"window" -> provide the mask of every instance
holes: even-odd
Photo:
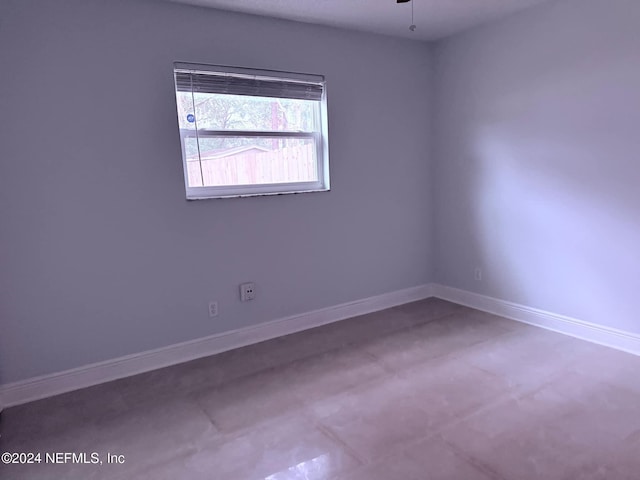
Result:
[[[216,66],[176,63],[174,69],[177,107],[187,199],[198,199],[318,191],[329,190],[326,95],[325,83],[323,76]]]

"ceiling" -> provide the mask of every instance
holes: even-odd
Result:
[[[346,28],[420,40],[436,40],[464,30],[475,25],[498,18],[549,0],[414,0],[408,3],[396,4],[395,0],[172,0],[172,1],[233,11]],[[417,27],[413,33],[408,30],[411,20],[411,2],[414,9],[414,22]]]

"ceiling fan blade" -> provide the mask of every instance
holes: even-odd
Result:
[[[411,1],[412,0],[396,0],[397,5],[398,4],[403,3],[407,3]]]

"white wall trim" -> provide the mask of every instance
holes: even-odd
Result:
[[[437,284],[431,284],[432,292],[435,297],[469,307],[561,333],[594,343],[606,346],[637,355],[640,355],[640,335],[595,324],[558,314],[495,298],[471,292]]]
[[[441,299],[606,346],[640,356],[640,335],[587,322],[570,317],[459,289],[438,284],[426,284],[296,315],[236,330],[209,336],[118,358],[8,384],[0,385],[0,409],[32,401],[192,360],[304,330],[434,296]]]
[[[175,344],[160,348],[92,364],[65,371],[41,376],[0,386],[0,409],[48,397],[188,361],[323,325],[433,296],[432,285],[422,285],[296,315],[236,330]]]

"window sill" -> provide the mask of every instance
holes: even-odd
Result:
[[[204,195],[200,196],[194,195],[187,197],[187,201],[194,201],[214,199],[220,199],[241,198],[250,197],[273,196],[299,194],[312,193],[329,192],[331,188],[317,188],[319,189],[298,190],[275,192],[263,192],[241,193],[235,193],[215,195]]]

